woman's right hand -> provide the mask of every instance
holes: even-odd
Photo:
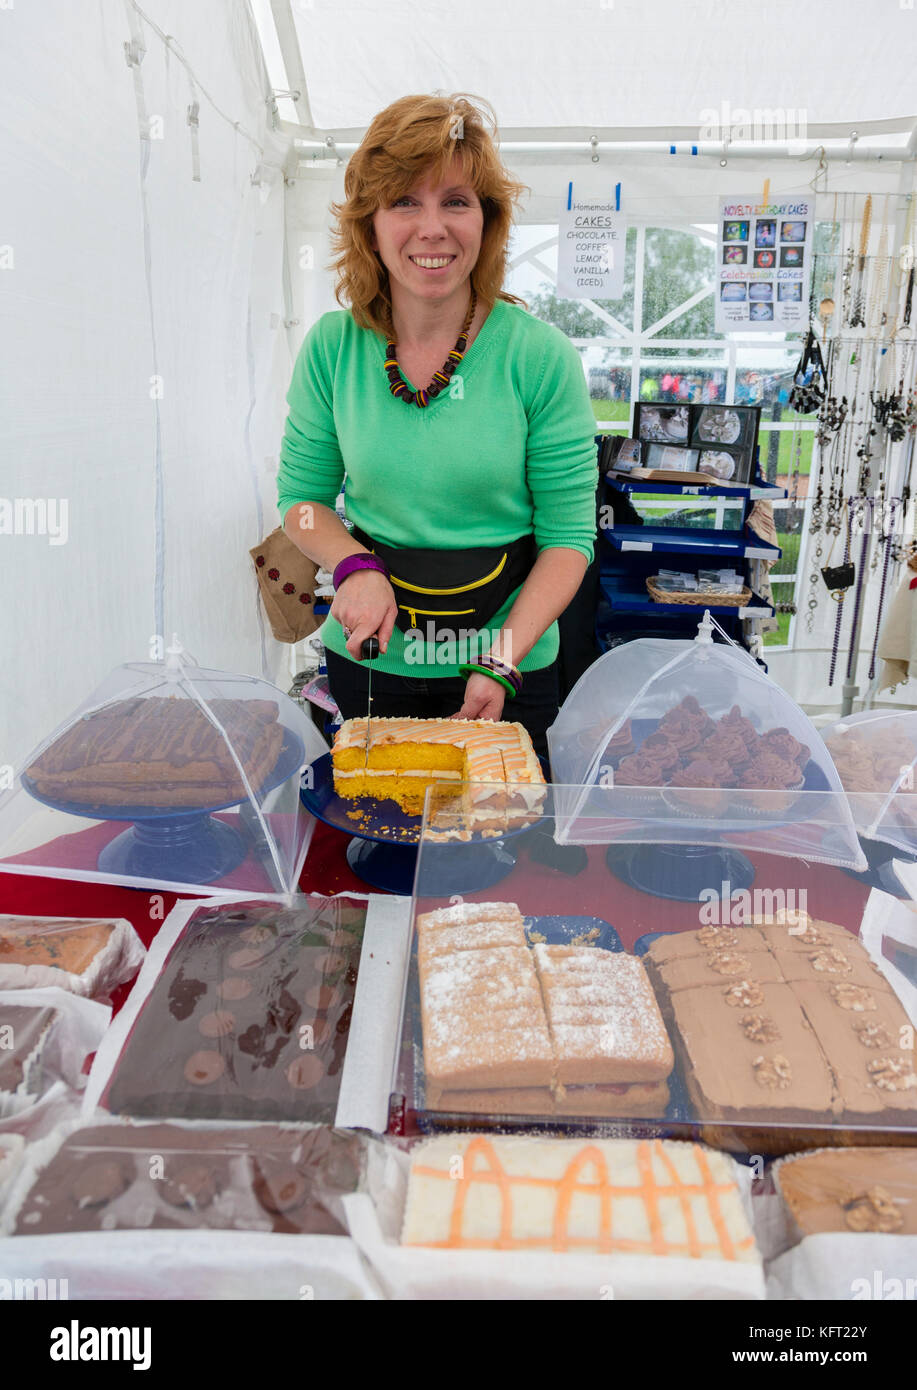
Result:
[[[340,622],[345,633],[347,650],[354,659],[361,660],[361,643],[369,636],[378,635],[381,652],[385,653],[394,627],[397,614],[397,603],[391,584],[379,570],[356,570],[342,582],[334,598],[330,611],[331,615]]]

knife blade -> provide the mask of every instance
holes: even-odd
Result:
[[[361,659],[370,663],[368,667],[368,694],[366,724],[366,748],[364,768],[368,766],[371,738],[372,698],[372,673],[373,667],[371,663],[377,658],[380,652],[380,646],[378,637],[374,635],[363,640],[361,647]]]

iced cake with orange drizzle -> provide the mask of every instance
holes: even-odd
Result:
[[[423,1142],[413,1150],[401,1244],[452,1250],[550,1251],[577,1254],[618,1254],[760,1264],[760,1257],[738,1185],[736,1165],[725,1156],[696,1143],[649,1140],[562,1139],[449,1133]]]
[[[407,813],[420,815],[423,810],[426,788],[431,785],[437,802],[454,797],[462,787],[461,802],[456,799],[450,827],[442,832],[443,837],[468,839],[473,832],[499,833],[537,819],[545,794],[545,780],[528,734],[521,724],[503,721],[402,718],[372,718],[367,759],[367,719],[346,720],[335,737],[332,754],[335,792],[344,799],[392,799]]]

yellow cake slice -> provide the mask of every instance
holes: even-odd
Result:
[[[332,753],[335,792],[348,801],[368,797],[378,800],[392,799],[408,814],[421,815],[428,786],[438,804],[454,799],[448,810],[462,825],[446,829],[445,838],[465,838],[468,832],[498,833],[537,819],[544,797],[545,780],[528,734],[521,724],[505,721],[402,718],[374,718],[371,722],[369,757],[366,750],[367,719],[346,720],[335,737]],[[462,788],[461,801],[455,795]]]

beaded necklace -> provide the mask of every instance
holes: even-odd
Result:
[[[415,404],[422,409],[446,387],[462,360],[467,348],[467,338],[476,308],[477,298],[475,290],[472,286],[470,303],[463,327],[454,347],[449,353],[443,367],[435,373],[427,388],[412,391],[401,375],[397,358],[397,348],[394,341],[390,341],[387,346],[384,366],[388,376],[392,394],[408,404]]]

